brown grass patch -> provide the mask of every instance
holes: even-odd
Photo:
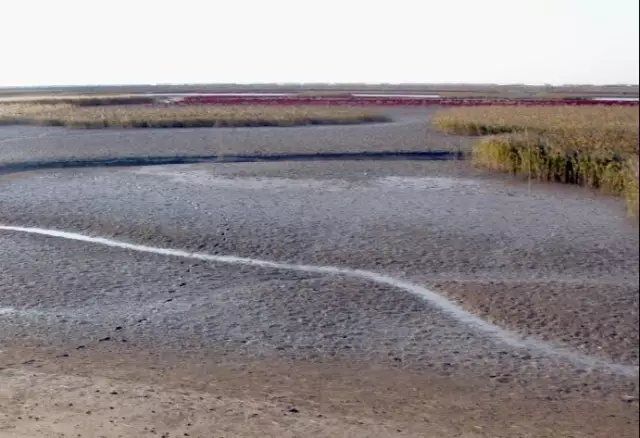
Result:
[[[609,193],[624,195],[631,213],[638,216],[638,107],[593,106],[589,107],[496,107],[460,108],[443,111],[436,116],[433,124],[447,133],[486,136],[475,145],[473,152],[474,162],[480,166],[499,171],[526,175],[541,180],[577,184],[600,189]]]
[[[329,124],[350,124],[388,121],[387,117],[374,111],[357,108],[333,107],[310,107],[288,106],[284,107],[260,106],[168,105],[96,105],[89,106],[66,103],[45,104],[29,103],[12,103],[0,105],[0,124],[27,124],[51,126],[64,126],[74,128],[154,128],[282,126]]]

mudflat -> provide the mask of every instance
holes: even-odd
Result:
[[[365,270],[426,287],[467,313],[528,342],[518,347],[421,297],[387,284],[351,277],[172,257],[14,231],[0,231],[0,346],[0,436],[136,436],[169,434],[173,436],[637,436],[638,294],[638,238],[636,222],[627,218],[621,201],[579,188],[525,183],[515,179],[485,175],[463,160],[393,159],[393,152],[466,150],[468,139],[437,134],[429,126],[430,110],[395,110],[392,123],[335,127],[80,131],[54,128],[0,127],[0,166],[14,166],[0,176],[0,224],[67,231],[157,247],[286,263]],[[238,154],[269,154],[387,151],[385,159],[289,161],[146,166],[54,168],[16,172],[16,164],[133,157]]]

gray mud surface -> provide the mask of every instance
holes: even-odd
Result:
[[[72,129],[53,127],[15,126],[1,126],[0,131],[0,164],[7,164],[20,162],[141,157],[149,156],[160,157],[215,155],[268,155],[294,153],[303,154],[327,152],[423,151],[427,149],[450,150],[468,150],[469,142],[467,138],[450,136],[432,131],[428,118],[435,109],[408,109],[404,110],[388,110],[393,122],[339,126],[310,126],[279,128],[267,127],[232,128],[130,129]]]
[[[333,161],[303,162],[211,163],[153,166],[38,170],[0,175],[0,224],[59,229],[165,247],[286,262],[366,269],[423,284],[459,303],[462,307],[502,327],[616,363],[638,365],[638,227],[626,217],[621,201],[576,188],[534,184],[531,188],[519,181],[484,175],[463,161],[375,160]],[[360,280],[271,269],[200,262],[134,252],[54,238],[0,231],[0,346],[58,347],[61,351],[101,348],[124,352],[150,349],[182,352],[185,356],[207,352],[218,360],[276,358],[312,362],[342,360],[383,365],[441,377],[474,376],[490,385],[511,385],[514,390],[555,398],[571,393],[614,398],[637,393],[637,378],[610,375],[606,370],[585,370],[563,359],[510,347],[465,325],[421,299],[391,287]],[[86,131],[28,127],[0,127],[0,165],[20,162],[202,154],[263,154],[334,152],[455,150],[468,148],[469,140],[433,133],[428,126],[429,110],[395,112],[395,123],[333,127]]]

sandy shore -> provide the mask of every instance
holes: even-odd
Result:
[[[0,376],[4,383],[0,389],[0,437],[175,436],[207,437],[214,436],[396,436],[519,437],[602,436],[633,437],[637,416],[637,402],[612,398],[589,398],[553,390],[529,392],[507,384],[459,376],[455,379],[408,371],[400,365],[389,367],[350,362],[328,361],[320,363],[275,360],[218,362],[210,357],[190,357],[174,353],[145,352],[79,351],[64,354],[61,349],[5,350]]]

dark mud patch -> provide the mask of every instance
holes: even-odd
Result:
[[[550,340],[573,346],[580,351],[597,356],[605,356],[624,363],[638,364],[638,284],[612,284],[597,282],[580,282],[570,283],[555,281],[525,281],[459,282],[453,281],[442,284],[442,288],[449,297],[459,300],[464,308],[493,323],[517,330],[527,336],[531,335],[544,340]]]

